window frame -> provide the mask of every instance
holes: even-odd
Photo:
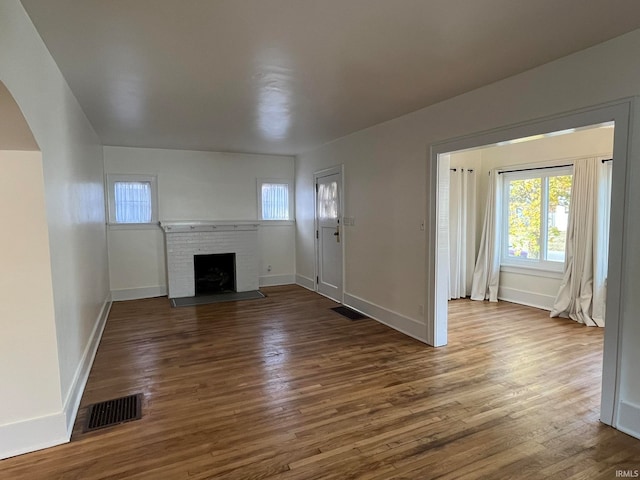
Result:
[[[500,257],[500,266],[514,267],[553,272],[563,272],[566,261],[559,261],[547,260],[548,216],[549,194],[548,177],[571,175],[573,184],[573,166],[556,166],[550,165],[542,167],[534,167],[525,171],[501,171],[502,180],[502,195],[500,201],[501,234]],[[540,259],[522,258],[508,257],[509,243],[509,195],[508,182],[512,180],[541,179],[541,198]]]
[[[256,184],[257,214],[258,221],[271,225],[289,225],[295,222],[294,213],[294,196],[293,181],[288,178],[258,178]],[[288,219],[265,219],[263,216],[262,191],[262,186],[265,184],[269,184],[286,185],[288,193]]]
[[[107,190],[108,224],[111,227],[124,228],[139,228],[154,227],[159,225],[158,214],[157,175],[131,174],[107,174],[106,178]],[[151,190],[151,220],[147,222],[132,223],[118,222],[116,220],[115,189],[115,184],[119,182],[132,182],[149,183]]]

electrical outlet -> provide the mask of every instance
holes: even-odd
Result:
[[[267,271],[270,272],[271,272],[272,268],[272,266],[270,265],[267,266]]]

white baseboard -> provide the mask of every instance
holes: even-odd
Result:
[[[62,412],[57,413],[37,418],[1,426],[0,429],[0,460],[11,457],[62,444],[68,442],[70,438],[67,434],[65,416]]]
[[[295,275],[291,274],[285,274],[281,275],[267,275],[259,277],[259,287],[267,286],[288,285],[296,283]]]
[[[112,304],[110,295],[105,301],[92,331],[88,342],[86,346],[80,363],[75,373],[74,378],[63,405],[63,410],[65,415],[68,438],[70,438],[78,411],[80,403],[98,348]]]
[[[617,425],[616,428],[625,433],[636,438],[640,439],[640,405],[633,404],[625,401],[621,401],[619,409]]]
[[[65,400],[62,411],[54,414],[0,426],[0,459],[7,458],[66,443],[70,440],[74,422],[77,416],[79,406],[110,310],[112,303],[110,295],[104,302],[93,329]]]
[[[315,283],[313,279],[299,274],[296,274],[295,278],[295,282],[296,284],[308,289],[308,290],[315,291]]]
[[[426,324],[402,315],[348,293],[344,293],[344,304],[362,313],[375,320],[418,340],[422,342],[426,343],[426,335],[427,329]]]
[[[552,310],[555,300],[554,296],[547,295],[506,287],[500,286],[498,293],[498,299],[501,300],[537,308],[549,311]]]
[[[112,301],[122,301],[158,297],[167,295],[167,286],[157,286],[153,287],[146,287],[126,289],[111,290]]]

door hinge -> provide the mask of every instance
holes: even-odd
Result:
[[[319,190],[319,187],[317,182],[315,185],[316,192],[320,191]]]
[[[319,278],[317,275],[316,279],[316,283],[319,283]]]
[[[319,230],[316,230],[316,238],[319,239]]]

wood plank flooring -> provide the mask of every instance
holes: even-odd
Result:
[[[598,423],[603,331],[560,319],[550,319],[547,312],[506,303],[493,304],[461,300],[450,303],[450,345],[435,350],[370,319],[351,321],[330,310],[334,302],[296,286],[264,288],[267,299],[172,309],[166,297],[114,303],[86,389],[71,443],[0,461],[0,479],[268,479],[272,480],[347,479],[615,479],[615,469],[640,468],[640,441]],[[86,405],[137,392],[144,393],[142,420],[90,433],[81,433]]]

